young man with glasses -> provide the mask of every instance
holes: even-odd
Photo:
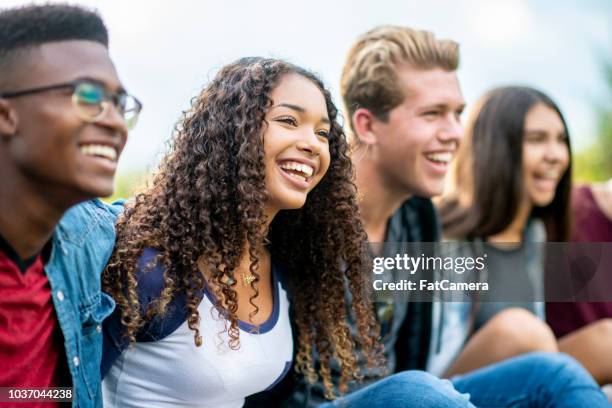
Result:
[[[75,206],[79,203],[112,194],[117,161],[126,143],[128,129],[134,125],[141,108],[140,102],[125,92],[108,53],[108,33],[98,14],[78,7],[63,5],[46,5],[0,10],[0,387],[72,387],[73,407],[102,407],[100,388],[101,322],[114,308],[114,301],[100,290],[100,275],[110,255],[109,245],[101,245],[114,239],[112,207],[104,206],[96,200]]]

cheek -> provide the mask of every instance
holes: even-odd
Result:
[[[321,173],[325,174],[329,168],[331,161],[331,154],[329,145],[326,145],[321,149],[320,154],[320,158],[322,169],[325,170]]]
[[[331,158],[330,154],[329,147],[326,147],[321,150],[319,157],[320,163],[320,168],[316,182],[313,188],[323,179],[327,173],[329,169],[331,162]]]
[[[419,120],[408,120],[401,123],[402,124],[394,129],[392,143],[390,143],[389,148],[396,155],[411,157],[416,157],[423,152],[433,147],[429,145],[436,142],[436,128],[434,124]]]
[[[569,149],[567,145],[565,145],[562,149],[562,151],[560,161],[564,170],[568,168],[569,167],[570,159],[570,154]]]
[[[410,132],[403,132],[401,129],[389,127],[389,130],[384,133],[379,138],[379,142],[380,158],[382,161],[389,162],[405,161],[406,158],[415,156],[418,143]]]
[[[290,139],[289,135],[285,134],[282,129],[280,129],[276,126],[268,126],[263,133],[262,139],[263,137],[264,161],[266,162],[270,161],[274,161],[278,154],[280,153],[288,147],[288,143],[287,143]]]
[[[47,107],[40,110],[32,116],[31,121],[32,125],[25,130],[29,133],[33,134],[41,139],[40,142],[46,145],[50,145],[58,147],[76,142],[76,135],[82,131],[87,125],[75,115],[72,107],[58,106],[56,107]]]
[[[527,175],[536,169],[540,163],[544,160],[542,152],[537,147],[527,145],[523,147],[522,166],[523,172]]]

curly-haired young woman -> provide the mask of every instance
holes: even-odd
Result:
[[[106,407],[240,407],[246,396],[268,389],[282,379],[293,363],[293,347],[297,349],[294,368],[312,381],[321,375],[328,398],[333,399],[336,387],[345,392],[349,383],[360,378],[355,349],[364,353],[370,367],[380,366],[383,360],[378,327],[367,293],[367,274],[362,273],[364,232],[358,216],[348,147],[329,93],[313,73],[275,59],[245,58],[224,67],[194,101],[179,127],[151,186],[127,204],[116,225],[116,247],[103,277],[103,286],[117,301],[116,313],[105,323],[104,394]],[[423,373],[407,372],[389,378],[334,402],[356,406],[407,406],[427,404],[439,407],[470,406],[467,397],[456,392],[450,384]],[[331,382],[330,366],[333,362],[342,369],[338,385]],[[354,314],[358,329],[353,334],[346,321],[349,312]],[[297,333],[292,335],[289,313],[289,301]],[[316,371],[311,358],[316,351],[321,364]],[[345,286],[351,291],[351,305],[345,304]]]

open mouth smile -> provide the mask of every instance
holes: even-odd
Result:
[[[451,161],[454,155],[450,152],[439,152],[437,153],[430,153],[425,155],[426,158],[431,161],[438,164],[443,164],[448,165]]]
[[[307,164],[301,163],[294,161],[285,161],[278,164],[278,165],[282,172],[297,181],[306,182],[310,181],[314,172],[314,168]]]
[[[98,144],[85,144],[80,146],[79,147],[79,151],[83,154],[87,156],[91,156],[105,159],[116,164],[118,156],[118,152],[117,149],[113,147],[108,145]]]

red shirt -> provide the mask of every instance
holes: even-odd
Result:
[[[11,248],[3,241],[0,246],[0,387],[49,387],[66,386],[64,379],[67,373],[66,359],[62,336],[52,301],[50,284],[45,274],[43,261],[40,255],[30,262],[22,262]],[[14,404],[15,407],[58,407],[59,403],[30,402]],[[0,407],[7,407],[10,403],[0,403]]]
[[[571,241],[578,242],[612,242],[612,220],[608,219],[598,206],[590,188],[586,186],[574,188],[572,210],[574,221],[574,229]],[[556,335],[560,337],[602,318],[612,317],[612,302],[582,302],[570,303],[552,302],[547,304],[547,320]],[[609,271],[612,272],[612,266]]]

